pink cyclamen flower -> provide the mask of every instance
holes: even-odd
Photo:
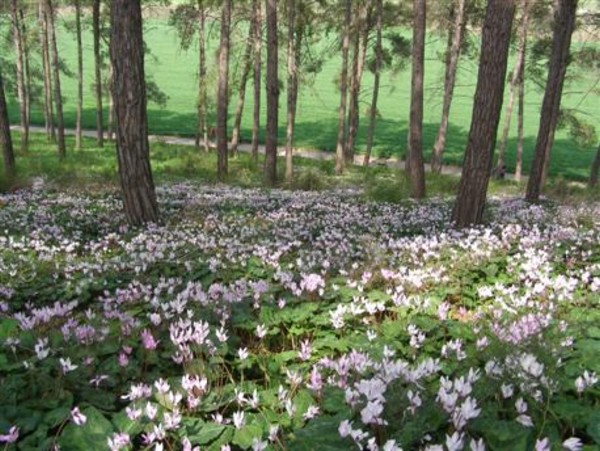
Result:
[[[145,349],[149,350],[153,350],[157,348],[158,341],[154,338],[152,334],[148,329],[144,329],[141,333],[141,335],[142,343]]]
[[[71,418],[74,423],[79,426],[81,426],[85,424],[87,420],[87,417],[80,411],[79,407],[74,407],[71,411]]]
[[[18,440],[19,436],[19,428],[16,426],[12,426],[9,430],[8,434],[2,435],[0,435],[0,443],[14,443]]]

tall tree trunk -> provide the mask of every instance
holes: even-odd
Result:
[[[100,0],[93,0],[92,7],[92,20],[93,40],[94,56],[95,84],[96,110],[96,121],[97,141],[98,147],[103,147],[104,141],[103,110],[102,87],[101,65],[100,46]]]
[[[59,58],[56,37],[56,33],[52,0],[46,0],[46,14],[48,19],[50,42],[50,46],[52,61],[54,92],[54,98],[56,110],[57,130],[57,140],[59,156],[61,160],[65,158],[66,154],[65,133],[60,78]]]
[[[288,10],[288,23],[287,70],[288,74],[287,85],[287,120],[285,156],[286,160],[286,167],[285,178],[287,182],[291,182],[293,178],[293,148],[294,126],[296,107],[298,85],[297,70],[297,61],[298,51],[296,39],[296,19],[297,9],[296,0],[288,0],[287,4]],[[298,41],[301,39],[299,35]]]
[[[48,26],[47,17],[45,13],[45,8],[44,3],[39,3],[40,41],[42,60],[42,64],[44,87],[44,109],[45,129],[48,140],[55,141],[56,139],[56,133],[54,125],[54,117],[52,93],[52,86],[48,36]]]
[[[31,120],[31,84],[30,57],[30,51],[27,37],[28,35],[23,6],[22,5],[19,9],[21,32],[24,66],[24,76],[25,98],[25,108],[26,124],[27,126],[25,130],[27,145],[29,142],[29,131]]]
[[[481,222],[484,209],[492,164],[494,144],[495,143],[502,105],[512,24],[515,8],[515,0],[488,0],[482,33],[482,39],[478,78],[468,142],[465,154],[459,190],[452,217],[453,221],[459,228]]]
[[[530,201],[538,201],[541,192],[550,158],[550,152],[553,145],[555,131],[559,115],[562,92],[567,65],[572,34],[575,26],[577,0],[558,0],[556,6],[552,50],[547,80],[540,118],[540,122],[534,157],[527,188],[526,199]]]
[[[78,68],[77,80],[78,86],[78,91],[76,119],[76,142],[75,147],[77,150],[81,150],[82,132],[82,123],[83,101],[83,56],[82,39],[81,16],[81,4],[80,0],[75,0],[76,28],[77,46]]]
[[[0,145],[2,149],[5,173],[8,179],[12,179],[15,174],[15,161],[9,122],[8,111],[4,89],[4,84],[0,67]]]
[[[435,173],[440,173],[442,168],[442,164],[449,122],[449,117],[455,84],[458,65],[465,28],[465,6],[466,0],[457,0],[456,7],[454,10],[454,19],[452,35],[446,67],[445,76],[443,105],[442,108],[442,115],[432,154],[431,165],[431,171]]]
[[[116,121],[115,102],[115,95],[113,87],[114,85],[114,68],[112,63],[110,62],[108,66],[108,80],[107,84],[108,106],[108,115],[107,120],[108,124],[107,131],[107,137],[109,141],[113,141],[115,138]]]
[[[266,14],[267,36],[267,85],[266,83],[267,101],[266,135],[265,156],[265,181],[267,185],[271,186],[275,185],[277,177],[277,155],[278,133],[278,105],[279,95],[278,62],[277,9],[277,0],[265,0],[266,4],[265,10]]]
[[[516,156],[515,175],[515,180],[520,183],[522,176],[524,141],[524,104],[525,92],[524,73],[525,65],[522,64],[518,82],[518,99],[517,144]],[[525,59],[525,52],[522,57]]]
[[[411,198],[420,199],[425,196],[425,182],[422,139],[423,119],[423,100],[424,66],[425,33],[426,25],[426,0],[413,0],[413,33],[412,78],[411,101],[410,113],[408,161],[407,168],[410,182]]]
[[[239,83],[238,90],[238,96],[234,118],[234,122],[230,151],[231,156],[237,155],[239,142],[240,142],[242,117],[245,101],[246,87],[252,65],[252,53],[254,42],[254,29],[251,24],[248,31],[248,38],[246,44],[245,51],[242,63],[242,72]]]
[[[495,172],[498,174],[503,174],[506,168],[505,157],[513,110],[515,97],[515,91],[518,91],[520,79],[522,75],[525,62],[526,46],[529,12],[528,0],[521,0],[521,6],[523,13],[519,35],[518,51],[517,60],[514,66],[509,87],[509,101],[506,110],[503,128],[498,150],[497,168]]]
[[[219,74],[217,98],[217,119],[216,134],[218,158],[217,176],[219,180],[223,181],[227,175],[228,169],[227,115],[228,113],[228,88],[229,66],[230,34],[230,25],[232,4],[231,0],[224,0],[222,8],[220,37],[219,58]]]
[[[348,82],[348,58],[350,38],[352,0],[345,0],[345,12],[344,25],[342,33],[342,62],[340,76],[340,101],[338,113],[338,128],[336,148],[336,165],[335,170],[337,175],[341,175],[344,171],[345,167],[345,149],[346,117]]]
[[[262,32],[261,5],[261,0],[253,0],[253,15],[254,37],[253,73],[254,101],[253,110],[252,145],[252,158],[256,164],[258,157],[259,136],[260,126],[261,82],[261,66]]]
[[[197,124],[197,128],[195,144],[198,150],[202,139],[205,152],[209,150],[207,119],[207,85],[206,76],[207,72],[206,67],[206,13],[203,0],[198,0],[199,17],[198,32],[199,60],[198,89]]]
[[[367,17],[367,7],[358,3],[358,8],[357,19],[355,27],[355,39],[353,53],[352,70],[350,80],[350,87],[348,113],[348,130],[345,147],[345,161],[350,164],[354,163],[355,145],[356,138],[358,131],[360,114],[359,107],[359,98],[367,44],[369,29]]]
[[[146,90],[144,72],[144,47],[142,33],[142,18],[140,0],[112,0],[111,11],[111,27],[110,52],[114,75],[113,86],[117,120],[117,135],[116,144],[124,210],[129,222],[134,225],[158,221],[158,208],[150,163],[147,127]]]
[[[24,39],[22,33],[22,29],[19,8],[17,4],[17,0],[11,0],[10,9],[12,24],[13,37],[16,55],[16,75],[17,95],[20,108],[21,138],[21,152],[27,152],[28,148],[28,143],[29,129],[27,107],[27,85],[25,79],[25,68]]]
[[[382,61],[382,39],[383,17],[383,0],[376,0],[376,32],[375,55],[375,68],[373,90],[370,111],[370,118],[367,136],[367,143],[365,157],[363,163],[365,167],[369,165],[373,144],[375,128],[375,124],[377,116],[377,107],[380,81]]]
[[[590,174],[589,185],[592,188],[597,186],[598,184],[598,179],[600,168],[600,145],[597,150],[595,159],[592,165]]]

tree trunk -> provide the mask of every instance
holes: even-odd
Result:
[[[25,106],[26,128],[23,133],[26,134],[27,147],[29,142],[29,131],[31,120],[31,83],[30,60],[30,54],[28,40],[27,38],[28,34],[24,14],[23,7],[19,8],[21,31],[22,44],[24,63],[24,76],[25,98]]]
[[[42,64],[44,87],[44,109],[45,129],[48,140],[55,141],[56,139],[56,133],[54,125],[54,117],[52,93],[52,86],[50,62],[48,36],[48,23],[44,4],[40,2],[39,7],[40,35],[40,40],[42,60]]]
[[[432,154],[431,167],[431,171],[435,173],[440,173],[442,169],[443,154],[446,140],[449,122],[449,117],[455,84],[458,65],[465,28],[465,6],[466,0],[457,0],[456,8],[454,12],[454,19],[452,37],[448,55],[445,75],[444,94],[441,119]]]
[[[92,9],[92,21],[93,39],[94,57],[95,79],[96,115],[97,143],[99,147],[103,147],[104,140],[103,119],[102,81],[101,72],[100,39],[100,0],[93,0]]]
[[[59,156],[61,160],[65,158],[66,154],[65,133],[60,78],[59,58],[56,37],[56,32],[54,20],[54,14],[52,0],[46,0],[46,13],[48,21],[52,62],[54,90],[54,98],[56,110],[57,130],[57,140]]]
[[[278,107],[279,91],[278,68],[278,49],[277,20],[277,0],[266,0],[266,6],[267,44],[267,82],[266,86],[267,96],[266,141],[265,146],[265,181],[268,186],[274,186],[277,178],[277,155],[278,133]]]
[[[600,145],[597,150],[595,159],[592,165],[590,174],[589,185],[592,189],[598,185],[598,179],[600,168]]]
[[[115,138],[116,121],[115,106],[115,96],[113,87],[114,85],[114,68],[111,62],[109,62],[108,69],[107,93],[108,97],[108,112],[107,123],[108,121],[107,137],[109,141],[113,141]]]
[[[217,116],[216,133],[218,160],[217,175],[219,180],[223,181],[227,175],[228,169],[227,115],[228,111],[228,88],[229,66],[230,34],[230,25],[232,4],[231,0],[224,0],[222,8],[220,37],[219,58],[219,75],[217,97]]]
[[[506,114],[499,146],[496,174],[504,174],[506,169],[505,156],[513,110],[515,97],[515,91],[519,89],[520,78],[522,77],[525,60],[527,34],[529,13],[528,8],[528,0],[522,0],[521,5],[523,13],[519,36],[518,51],[517,60],[513,70],[509,87],[509,101],[506,110]]]
[[[413,0],[413,39],[411,104],[410,111],[408,162],[407,168],[410,181],[411,198],[420,199],[425,196],[425,181],[422,142],[423,116],[423,99],[424,65],[425,32],[426,26],[426,0]]]
[[[459,190],[452,217],[453,221],[459,228],[481,222],[484,210],[492,163],[493,153],[502,105],[512,24],[515,8],[515,0],[488,0],[482,33],[482,39],[478,78],[468,142],[465,154]]]
[[[520,182],[522,177],[523,156],[524,144],[524,102],[525,94],[524,85],[525,87],[524,78],[524,73],[525,65],[522,64],[518,82],[518,107],[517,138],[516,164],[515,167],[515,180]],[[525,53],[523,53],[523,57],[525,60]]]
[[[15,175],[15,161],[9,122],[8,112],[2,75],[0,67],[0,145],[2,149],[4,163],[4,167],[6,176],[10,181]]]
[[[383,0],[376,0],[376,32],[375,55],[375,67],[373,91],[370,112],[370,119],[367,137],[367,143],[365,156],[363,165],[368,167],[370,160],[373,144],[375,128],[375,124],[377,116],[377,106],[381,73],[382,59],[382,45],[383,11]]]
[[[252,138],[252,158],[256,164],[258,157],[259,134],[260,128],[261,80],[261,60],[262,38],[261,0],[253,0],[253,13],[254,39],[254,46],[253,79],[254,94]]]
[[[242,72],[238,89],[238,98],[236,106],[230,151],[231,155],[237,155],[241,132],[241,123],[245,100],[246,87],[252,65],[252,57],[254,29],[251,24],[248,33],[248,38],[246,44],[245,51],[242,63]]]
[[[76,26],[77,45],[78,67],[77,81],[78,85],[77,111],[76,114],[76,141],[75,148],[81,151],[82,131],[83,94],[83,55],[82,40],[81,17],[81,5],[80,0],[75,0]]]
[[[293,177],[293,147],[294,125],[296,110],[297,92],[298,88],[297,69],[297,53],[298,51],[296,39],[296,17],[297,11],[296,0],[288,0],[287,4],[288,10],[288,25],[287,70],[288,74],[287,87],[287,119],[286,142],[285,156],[286,160],[286,167],[285,178],[288,183],[292,181]],[[298,40],[301,40],[299,35]]]
[[[538,201],[545,179],[544,176],[550,160],[550,152],[553,145],[554,136],[559,114],[562,91],[568,60],[571,38],[575,24],[577,5],[577,0],[559,0],[556,6],[552,50],[547,80],[540,118],[540,123],[534,156],[527,188],[526,199],[530,201]]]
[[[345,15],[342,42],[342,63],[340,77],[340,101],[338,113],[338,128],[336,148],[336,165],[335,170],[337,175],[343,174],[345,167],[345,145],[347,94],[348,89],[347,85],[348,73],[348,58],[349,48],[352,4],[352,0],[345,0]]]
[[[150,162],[147,128],[146,93],[144,70],[144,47],[142,33],[142,20],[140,0],[112,0],[111,11],[111,27],[110,54],[114,72],[113,87],[117,120],[117,136],[116,143],[124,209],[128,221],[134,225],[158,221],[158,209]]]
[[[348,130],[345,147],[345,161],[350,164],[354,163],[355,145],[356,138],[358,131],[360,114],[359,107],[359,98],[366,51],[366,47],[368,42],[368,35],[369,29],[367,21],[367,11],[366,6],[359,4],[358,8],[357,19],[355,30],[356,37],[354,43],[352,69],[350,80],[350,88],[348,114]]]
[[[29,129],[27,109],[27,87],[25,79],[25,67],[24,42],[18,5],[16,0],[11,0],[10,9],[16,57],[16,77],[17,95],[20,108],[21,142],[21,151],[25,153],[28,149],[28,143]]]
[[[209,150],[207,119],[207,87],[206,76],[207,72],[206,67],[206,13],[203,0],[198,0],[199,18],[198,38],[199,52],[198,96],[197,119],[197,128],[195,144],[198,150],[202,139],[205,152]]]

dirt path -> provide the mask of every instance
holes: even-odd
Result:
[[[316,160],[327,161],[335,159],[335,154],[316,149],[294,148],[294,156]],[[195,140],[191,138],[161,135],[149,135],[149,142],[159,142],[169,144],[187,146],[195,146]],[[375,158],[371,157],[370,166],[385,166],[396,169],[404,169],[404,161],[394,158]],[[456,166],[443,166],[442,173],[457,176],[461,176],[461,168]],[[243,152],[251,152],[251,144],[245,143],[240,143],[237,148]],[[45,133],[45,128],[40,126],[30,126],[30,132],[35,133]],[[94,138],[97,136],[96,131],[87,129],[81,132],[86,137]],[[354,165],[362,165],[363,161],[364,155],[356,155],[354,161]],[[278,150],[278,156],[285,156],[285,147],[279,145]],[[75,135],[75,129],[65,129],[66,135]],[[20,131],[20,125],[11,126],[11,130]],[[259,145],[259,152],[264,154],[265,150],[264,145]],[[430,164],[425,164],[425,171],[430,172]]]

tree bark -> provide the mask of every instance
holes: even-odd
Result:
[[[81,150],[82,138],[82,123],[83,101],[83,57],[82,38],[81,15],[81,4],[80,0],[75,0],[75,9],[76,31],[77,47],[78,67],[77,82],[78,90],[76,120],[76,142],[75,146],[76,150]]]
[[[234,122],[230,151],[231,156],[237,155],[241,134],[241,125],[242,117],[245,101],[246,88],[252,65],[252,52],[254,44],[254,28],[251,23],[248,32],[248,38],[246,44],[242,65],[242,72],[239,83],[238,90],[238,96],[234,118]]]
[[[530,201],[537,201],[541,193],[550,158],[550,153],[553,143],[560,107],[561,96],[567,67],[571,38],[575,24],[577,5],[577,0],[558,0],[556,6],[552,50],[547,80],[540,118],[540,123],[534,156],[527,188],[526,199]]]
[[[347,88],[348,70],[348,55],[349,51],[352,2],[351,0],[345,0],[345,14],[344,25],[342,33],[342,62],[340,76],[340,101],[338,113],[338,128],[336,148],[336,165],[335,170],[337,175],[343,174],[345,167],[345,149],[347,96],[348,86]]]
[[[108,141],[113,141],[115,138],[116,121],[115,106],[115,96],[113,87],[114,85],[114,68],[111,62],[109,62],[108,69],[108,78],[106,91],[107,91],[108,98],[107,137]]]
[[[93,37],[94,59],[95,81],[96,113],[96,121],[97,141],[98,147],[103,147],[104,141],[103,110],[102,87],[101,67],[100,44],[100,0],[93,0],[92,9],[92,23]]]
[[[264,169],[265,177],[265,181],[268,186],[274,186],[277,179],[277,155],[278,133],[278,112],[279,90],[278,67],[278,43],[277,26],[278,22],[277,15],[277,0],[265,0],[266,4],[267,46],[267,82],[266,86],[267,96],[266,141],[265,146],[265,165]]]
[[[465,6],[466,0],[457,0],[454,18],[452,37],[448,55],[445,75],[444,94],[441,119],[432,154],[431,165],[431,171],[435,173],[440,173],[442,168],[442,162],[449,122],[449,116],[452,103],[458,65],[465,28]]]
[[[24,15],[23,6],[20,6],[19,10],[21,29],[22,44],[24,63],[24,75],[25,97],[25,108],[26,124],[27,126],[24,132],[26,135],[27,146],[28,146],[31,120],[31,86],[30,55],[30,51],[27,37],[28,35],[26,23]]]
[[[205,152],[209,150],[208,132],[207,123],[207,107],[206,56],[206,12],[203,0],[198,0],[199,17],[198,32],[199,60],[198,89],[197,124],[197,128],[195,145],[198,150],[202,139]]]
[[[15,175],[15,161],[8,114],[8,111],[4,89],[4,84],[0,67],[0,145],[2,148],[5,174],[10,181]]]
[[[254,38],[253,73],[253,80],[254,94],[252,138],[252,159],[256,164],[258,157],[259,136],[260,128],[261,83],[261,62],[262,38],[261,0],[253,0],[253,14]]]
[[[367,134],[367,143],[365,157],[363,162],[364,166],[368,166],[370,161],[374,138],[375,126],[377,115],[377,107],[380,81],[382,61],[382,39],[383,17],[383,0],[376,0],[376,32],[375,55],[375,68],[373,90],[370,111],[370,117],[369,126]]]
[[[296,0],[288,0],[287,4],[288,10],[288,25],[287,70],[288,74],[287,85],[287,119],[286,142],[285,156],[286,160],[286,167],[285,178],[288,183],[292,181],[293,177],[293,148],[294,126],[296,111],[297,93],[298,89],[297,66],[297,53],[298,51],[296,39],[296,19],[297,9]]]
[[[507,66],[511,29],[515,8],[515,0],[488,0],[482,33],[482,39],[478,78],[468,142],[465,154],[458,195],[453,211],[452,220],[459,227],[464,227],[481,222],[485,205],[487,189],[491,171],[494,145],[496,138],[502,104]]]
[[[14,42],[16,57],[16,76],[17,96],[20,108],[21,142],[21,151],[26,153],[28,149],[29,126],[28,122],[27,103],[27,85],[25,79],[25,65],[24,42],[20,17],[19,9],[17,4],[17,0],[11,0],[10,7],[10,11],[12,23],[13,38]]]
[[[589,185],[592,188],[598,186],[598,182],[600,167],[600,145],[597,150],[595,159],[592,165],[590,174]]]
[[[515,91],[520,90],[520,79],[523,75],[524,71],[525,58],[527,42],[527,35],[529,14],[529,10],[528,0],[521,0],[521,6],[523,13],[519,35],[518,51],[517,60],[514,66],[509,87],[509,101],[506,110],[503,128],[498,150],[497,168],[495,172],[498,174],[504,173],[506,168],[505,157],[513,110],[515,97]]]
[[[112,0],[111,11],[111,29],[110,52],[114,75],[115,108],[117,119],[117,135],[116,144],[124,210],[128,221],[134,225],[158,221],[158,209],[150,162],[147,126],[146,93],[144,70],[144,47],[142,33],[142,20],[140,0]]]
[[[522,176],[524,141],[524,105],[525,91],[524,74],[525,64],[522,64],[518,82],[518,105],[517,138],[516,163],[515,168],[515,180],[520,183]],[[525,52],[522,57],[525,59]]]
[[[219,75],[217,97],[217,120],[216,133],[218,160],[217,175],[219,180],[223,181],[227,175],[228,169],[227,115],[228,111],[228,88],[229,66],[230,36],[230,27],[232,3],[231,0],[224,0],[222,8],[220,37],[219,58]]]
[[[354,163],[355,147],[355,142],[358,131],[360,115],[359,106],[359,98],[368,38],[369,27],[367,21],[367,10],[365,5],[358,4],[358,8],[357,19],[355,29],[355,39],[353,53],[352,70],[350,80],[350,87],[348,113],[348,130],[345,147],[345,159],[348,164]]]
[[[412,78],[409,137],[408,162],[407,166],[410,183],[411,198],[420,199],[425,196],[425,182],[422,139],[423,119],[423,100],[424,66],[425,33],[426,25],[426,0],[413,0],[413,9]]]
[[[40,40],[42,60],[42,64],[44,87],[44,114],[46,135],[49,140],[54,142],[56,139],[56,133],[54,123],[54,117],[52,91],[52,85],[50,59],[48,37],[48,23],[44,4],[40,2],[39,6]]]
[[[61,89],[60,76],[59,59],[54,18],[54,13],[52,0],[46,0],[46,12],[49,28],[50,46],[53,72],[54,98],[56,111],[57,131],[57,141],[59,157],[62,161],[66,156],[65,132]]]

